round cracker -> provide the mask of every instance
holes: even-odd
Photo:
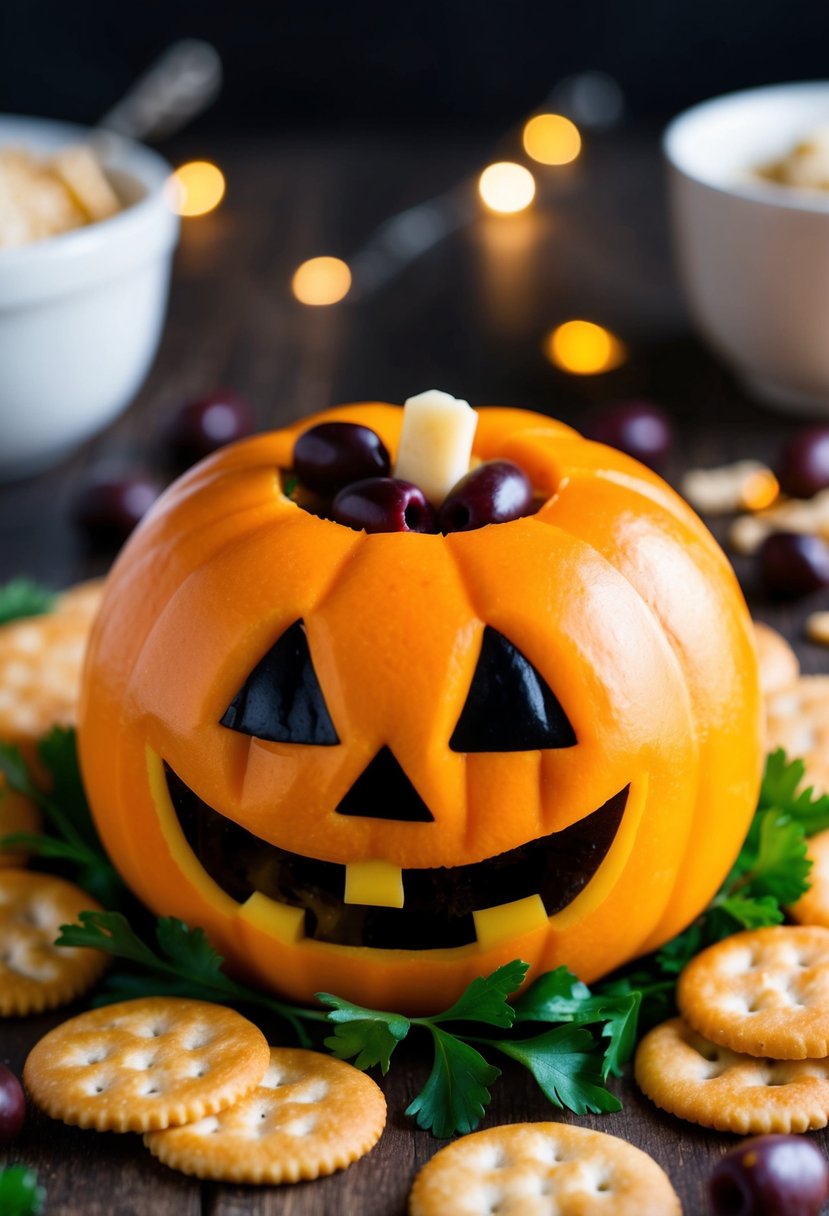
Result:
[[[73,1125],[120,1132],[161,1129],[201,1119],[231,1106],[257,1085],[268,1067],[269,1054],[266,1039],[255,1025],[231,1009],[203,1001],[168,997],[147,997],[95,1009],[64,1022],[42,1038],[30,1052],[24,1068],[24,1081],[32,1098],[48,1115]]]
[[[797,1133],[824,1127],[829,1121],[829,1060],[782,1061],[740,1054],[715,1044],[692,1030],[682,1018],[674,1018],[652,1029],[641,1041],[635,1057],[635,1079],[642,1090],[660,1109],[696,1124],[738,1134]]]
[[[271,1048],[269,1069],[255,1090],[227,1111],[192,1124],[145,1136],[145,1144],[157,1158],[170,1167],[202,1178],[239,1183],[274,1184],[316,1179],[344,1168],[370,1151],[379,1139],[386,1122],[386,1102],[378,1086],[366,1074],[339,1059],[303,1049]]]
[[[789,910],[791,916],[799,923],[805,925],[814,925],[829,928],[829,828],[808,838],[807,857],[812,863],[812,868],[809,874],[810,887],[800,899]]]
[[[503,1125],[468,1135],[443,1148],[422,1169],[415,1180],[409,1200],[409,1216],[486,1216],[495,1211],[533,1216],[554,1212],[559,1216],[577,1216],[600,1211],[619,1216],[680,1216],[681,1204],[665,1172],[648,1154],[617,1137],[577,1126],[550,1122]]]
[[[793,684],[768,696],[766,700],[766,741],[769,752],[782,747],[790,758],[802,758],[806,768],[806,783],[821,791],[829,791],[829,676],[800,676]]]
[[[91,619],[82,613],[66,612],[25,619],[0,626],[0,739],[16,742],[32,742],[56,725],[69,726],[75,725],[80,676]]]
[[[107,962],[106,954],[92,949],[54,946],[61,925],[75,921],[82,910],[101,910],[99,904],[78,887],[55,876],[10,869],[0,872],[0,1016],[14,1016],[42,1012],[73,1000],[91,987],[103,971]]]
[[[5,785],[4,778],[0,775],[0,840],[8,834],[22,832],[30,834],[39,832],[41,825],[40,813],[35,805],[30,799],[12,791]],[[27,858],[25,851],[7,849],[0,847],[0,869],[10,867],[15,868],[25,865]]]
[[[103,578],[89,580],[75,585],[60,593],[54,605],[53,611],[60,615],[70,614],[82,616],[91,624],[97,614],[102,599],[105,582]]]
[[[785,1061],[829,1056],[829,928],[799,925],[770,927],[738,933],[702,951],[684,969],[677,985],[677,1004],[686,1021],[703,1036],[734,1051]]]
[[[758,658],[761,689],[765,697],[786,688],[796,681],[800,673],[800,664],[795,652],[783,636],[773,628],[761,622],[755,621],[754,626],[756,646]]]

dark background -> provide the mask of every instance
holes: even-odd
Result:
[[[621,83],[631,116],[663,118],[697,100],[745,86],[826,76],[829,38],[829,7],[824,0],[559,0],[428,0],[420,4],[382,0],[312,0],[308,2],[201,0],[0,0],[0,109],[92,122],[120,96],[141,69],[175,37],[201,36],[215,43],[225,63],[226,86],[219,104],[201,120],[202,128],[269,129],[322,128],[499,130],[536,108],[562,76],[590,69],[605,69]]]

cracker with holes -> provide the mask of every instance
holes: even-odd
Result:
[[[806,783],[821,791],[829,791],[829,676],[801,676],[791,685],[768,696],[766,700],[767,730],[767,744],[769,752],[782,747],[789,756],[802,758],[806,767]]]
[[[763,695],[767,697],[788,687],[797,680],[800,673],[799,661],[793,649],[781,634],[763,622],[753,621],[759,666],[760,682]]]
[[[551,1122],[499,1126],[463,1137],[438,1152],[417,1175],[410,1197],[408,1216],[487,1216],[494,1211],[519,1212],[524,1216],[542,1216],[553,1211],[558,1216],[579,1216],[600,1211],[619,1216],[680,1216],[681,1204],[665,1172],[649,1155],[617,1137],[584,1128]]]
[[[73,1125],[120,1132],[160,1129],[202,1119],[238,1102],[260,1082],[270,1062],[267,1042],[257,1027],[233,1010],[206,1002],[172,997],[147,997],[91,1010],[63,1023],[43,1037],[28,1055],[23,1078],[33,1101],[52,1117]]]
[[[85,992],[97,979],[105,968],[106,956],[99,951],[85,948],[63,948],[54,945],[60,926],[76,920],[80,911],[87,909],[99,910],[100,906],[83,891],[60,878],[17,870],[0,871],[0,1016],[17,1016],[40,1012],[64,1004]]]
[[[711,946],[692,959],[681,974],[677,988],[677,1002],[682,1016],[698,1033],[736,1052],[782,1060],[820,1059],[829,1055],[829,928],[801,925],[797,926],[775,926],[739,933]]]
[[[662,1110],[697,1124],[736,1134],[798,1133],[825,1127],[829,1121],[829,1059],[779,1060],[749,1056],[715,1044],[692,1030],[682,1018],[675,1018],[654,1028],[642,1039],[635,1056],[635,1078],[642,1091]]]
[[[257,1088],[228,1110],[182,1127],[148,1134],[144,1141],[152,1153],[168,1166],[199,1177],[238,1183],[274,1184],[316,1179],[344,1168],[368,1153],[380,1137],[386,1122],[386,1104],[380,1088],[364,1073],[338,1059],[302,1049],[271,1048],[269,1068]]]
[[[16,621],[0,627],[0,739],[23,743],[34,741],[55,725],[72,726],[75,722],[80,675],[91,618],[82,612],[66,611]]]
[[[807,845],[807,858],[813,863],[809,876],[810,887],[793,906],[788,909],[789,913],[794,920],[803,925],[813,925],[829,928],[829,830],[825,830],[808,838]]]

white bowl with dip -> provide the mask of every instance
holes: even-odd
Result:
[[[673,227],[680,271],[693,319],[711,346],[732,365],[751,393],[766,403],[800,412],[829,415],[829,191],[796,188],[763,179],[756,170],[785,157],[815,130],[829,124],[829,81],[765,87],[718,98],[685,111],[667,128],[662,145],[668,162]]]
[[[169,205],[166,185],[172,169],[162,158],[139,143],[108,135],[104,171],[125,208],[110,218],[26,245],[0,249],[0,480],[16,478],[50,466],[116,416],[129,404],[144,380],[156,352],[165,315],[172,259],[180,223]],[[0,147],[17,146],[43,156],[90,138],[89,130],[53,121],[0,115]]]

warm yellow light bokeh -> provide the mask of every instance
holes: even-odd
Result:
[[[171,206],[181,217],[194,217],[204,215],[215,209],[223,198],[226,186],[224,175],[215,164],[205,161],[193,161],[185,164],[176,169],[171,178]]]
[[[627,359],[627,351],[623,343],[609,331],[601,326],[585,320],[572,320],[561,324],[547,335],[543,344],[544,351],[550,361],[559,368],[573,374],[586,375],[602,373],[620,366]]]
[[[571,120],[562,115],[547,113],[537,115],[527,121],[523,130],[523,145],[528,155],[537,162],[547,165],[564,165],[576,159],[581,149],[581,137],[578,129]]]
[[[292,291],[297,300],[306,305],[319,306],[331,305],[340,301],[348,294],[352,281],[351,273],[347,264],[340,259],[328,256],[320,256],[305,261],[295,271],[292,281]]]
[[[478,186],[480,196],[483,201],[492,211],[503,214],[515,213],[524,210],[533,200],[536,190],[534,177],[524,166],[511,162],[498,162],[487,167],[480,175]]]

